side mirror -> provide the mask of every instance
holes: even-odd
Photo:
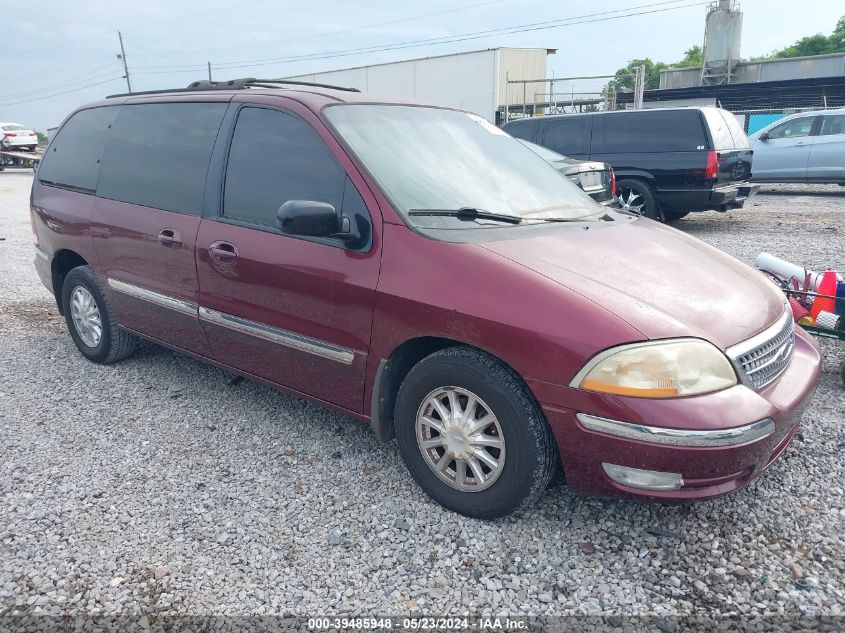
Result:
[[[763,141],[769,140],[770,137],[769,136],[768,132],[763,132],[758,138],[758,140]]]
[[[288,200],[278,210],[276,216],[277,224],[282,232],[289,235],[338,239],[345,242],[355,241],[358,237],[351,232],[349,218],[341,218],[333,205],[323,202],[308,200]]]

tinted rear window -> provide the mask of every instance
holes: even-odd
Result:
[[[579,154],[587,154],[586,131],[587,121],[585,117],[571,116],[546,120],[541,122],[542,140],[542,145],[564,155]]]
[[[598,125],[594,124],[592,153],[637,153],[706,150],[707,142],[699,110],[690,110],[664,110],[629,112],[600,115],[596,115]]]
[[[97,192],[102,197],[165,210],[199,215],[201,211],[207,172],[211,154],[221,122],[227,107],[227,103],[164,103],[121,106],[104,154]]]
[[[703,108],[703,112],[712,136],[715,150],[725,150],[737,148],[746,148],[750,147],[747,136],[737,120],[731,113],[715,108]]]
[[[100,160],[102,156],[104,147],[108,139],[109,129],[117,113],[117,107],[103,107],[79,111],[70,118],[56,135],[42,161],[38,171],[38,178],[42,183],[53,184],[89,192],[93,192],[96,187]]]

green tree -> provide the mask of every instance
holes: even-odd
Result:
[[[610,82],[617,91],[631,91],[634,87],[634,77],[637,67],[641,66],[645,66],[645,90],[654,89],[659,88],[659,79],[661,70],[668,68],[667,64],[660,62],[655,62],[648,58],[631,60],[625,67],[621,68],[615,73],[616,78]]]
[[[833,32],[830,36],[819,34],[804,37],[789,46],[774,52],[768,58],[787,58],[845,52],[845,15],[839,19]]]
[[[696,44],[686,51],[683,59],[672,66],[677,67],[700,67],[703,63],[703,51],[701,47]]]

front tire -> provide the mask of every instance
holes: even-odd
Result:
[[[616,194],[619,205],[623,210],[658,221],[663,222],[664,217],[654,191],[650,185],[640,180],[634,179],[624,179],[617,182]]]
[[[543,493],[558,467],[556,447],[544,415],[521,379],[509,368],[485,353],[467,347],[455,347],[439,351],[425,358],[412,368],[400,387],[395,414],[396,435],[402,457],[415,480],[428,495],[443,506],[467,516],[483,519],[498,518],[530,505]]]
[[[62,288],[62,304],[66,322],[71,336],[80,352],[91,361],[103,364],[112,363],[125,358],[132,354],[137,347],[138,339],[133,335],[119,328],[108,301],[93,270],[88,265],[72,269],[66,276]]]

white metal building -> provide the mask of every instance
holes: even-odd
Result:
[[[556,49],[534,48],[497,48],[444,55],[287,77],[287,79],[354,87],[377,96],[411,99],[466,109],[496,123],[496,112],[507,103],[507,80],[544,79],[547,72],[547,55],[556,53]],[[535,90],[544,91],[544,84],[527,84],[527,102],[533,102]]]

